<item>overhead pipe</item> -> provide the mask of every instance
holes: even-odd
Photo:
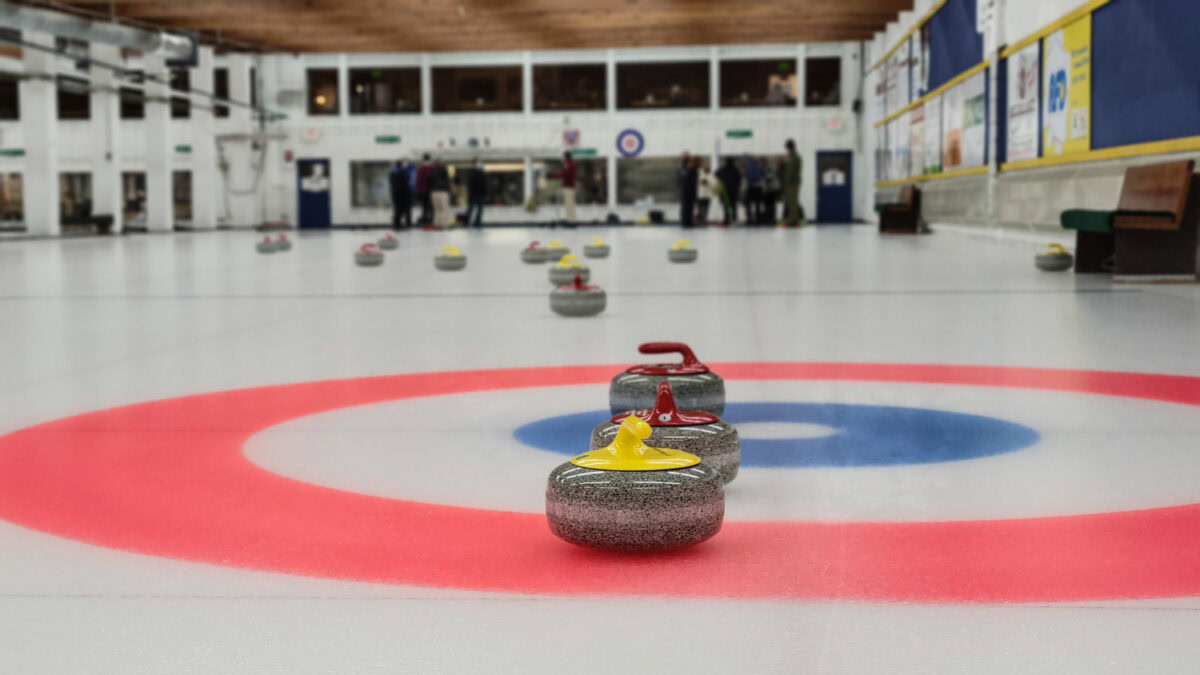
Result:
[[[115,45],[139,50],[147,54],[160,55],[171,61],[187,61],[194,57],[196,46],[194,40],[187,36],[129,26],[114,22],[100,21],[65,13],[26,6],[4,0],[0,0],[0,25],[7,26],[69,38]]]

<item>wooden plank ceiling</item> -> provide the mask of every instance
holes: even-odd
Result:
[[[912,0],[345,0],[68,0],[57,3],[104,15],[114,14],[165,28],[199,30],[212,37],[284,52],[391,52],[549,49],[811,42],[869,39],[900,11],[912,8]]]

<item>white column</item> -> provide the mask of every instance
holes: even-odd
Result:
[[[797,64],[796,69],[797,89],[796,104],[797,108],[803,109],[805,105],[806,69],[806,48],[805,44],[801,43],[796,45],[796,56]]]
[[[92,67],[91,72],[92,90],[90,103],[92,135],[95,140],[92,145],[92,194],[94,215],[109,215],[113,217],[112,232],[119,233],[122,229],[123,203],[121,187],[121,151],[119,121],[120,110],[119,83],[113,71],[102,67]],[[120,47],[99,43],[91,43],[90,54],[98,60],[109,63],[119,63],[121,59]]]
[[[606,100],[607,104],[606,108],[609,113],[615,112],[617,108],[616,63],[615,50],[609,49],[606,53]]]
[[[709,61],[710,59],[710,109],[714,111],[719,110],[721,101],[720,78],[720,72],[719,68],[720,60],[720,48],[713,45],[710,49]]]
[[[421,112],[422,116],[427,118],[432,115],[433,103],[432,69],[428,52],[420,54],[420,76],[421,98]]]
[[[531,114],[533,110],[533,75],[532,56],[530,51],[523,51],[522,56],[521,70],[522,74],[522,108],[525,115]]]
[[[607,164],[607,183],[608,205],[609,209],[614,209],[618,206],[617,189],[618,185],[617,174],[617,165],[618,157],[609,154]]]
[[[55,237],[61,233],[58,158],[57,97],[55,79],[55,55],[26,47],[23,51],[23,62],[26,76],[19,84],[20,116],[25,154],[22,182],[24,218],[27,233]],[[54,48],[54,35],[25,31],[22,36],[27,41]]]
[[[213,48],[206,46],[200,46],[198,52],[197,66],[191,69],[190,76],[191,88],[208,94],[193,94],[191,112],[192,144],[192,225],[195,230],[215,229],[217,224],[216,179],[216,151],[213,112],[213,102],[209,94],[213,93]]]
[[[348,59],[347,54],[343,53],[338,55],[337,69],[337,95],[338,117],[344,120],[350,117],[350,93]]]
[[[257,226],[262,223],[257,205],[257,195],[250,191],[254,184],[257,156],[252,152],[250,140],[232,140],[224,143],[224,156],[229,168],[226,183],[231,225],[237,227]],[[229,56],[229,95],[231,100],[246,103],[250,102],[250,79],[251,59],[249,55],[237,53]],[[252,134],[254,127],[250,109],[242,106],[230,106],[230,132],[237,134]]]
[[[144,57],[146,80],[145,128],[146,132],[145,154],[146,158],[146,225],[149,232],[170,232],[174,230],[174,212],[171,156],[173,151],[170,135],[170,99],[169,74],[162,56],[148,55]]]

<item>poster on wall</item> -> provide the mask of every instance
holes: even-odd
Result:
[[[895,50],[887,61],[887,87],[886,94],[887,114],[892,115],[909,104],[910,100],[908,62],[908,43],[904,43],[901,47]]]
[[[876,140],[875,159],[875,169],[876,181],[884,181],[888,180],[887,173],[887,167],[889,160],[887,152],[887,126],[884,125],[878,128],[875,136]]]
[[[895,178],[907,178],[910,174],[911,159],[910,146],[910,135],[908,131],[910,124],[910,112],[905,112],[894,121],[896,136],[896,153]]]
[[[922,173],[927,174],[935,174],[942,172],[941,151],[942,133],[941,120],[942,102],[940,97],[936,97],[924,103],[924,150],[923,155],[924,165]]]
[[[1091,15],[1089,14],[1044,38],[1044,64],[1042,100],[1043,112],[1043,144],[1045,157],[1090,150],[1090,81],[1091,59]]]
[[[874,120],[877,122],[882,120],[886,117],[885,96],[885,89],[886,71],[882,71],[876,76],[875,91],[875,115]]]
[[[1007,161],[1020,161],[1038,158],[1038,106],[1039,46],[1036,42],[1010,55],[1007,62]]]
[[[962,96],[964,88],[960,85],[951,88],[942,95],[943,144],[942,151],[942,163],[944,171],[948,171],[963,167],[963,101]]]
[[[919,32],[920,39],[919,48],[920,55],[919,60],[919,68],[914,69],[914,77],[917,84],[915,88],[918,92],[918,97],[927,94],[930,90],[929,78],[930,50],[930,24],[926,23],[921,28]]]
[[[925,55],[921,47],[919,32],[913,34],[909,39],[910,63],[910,68],[912,87],[912,100],[916,100],[926,93],[925,64],[924,57]]]
[[[962,167],[976,167],[984,164],[986,150],[987,128],[987,110],[985,72],[979,72],[956,87],[960,89],[963,110],[962,133]]]
[[[913,176],[920,175],[924,172],[925,166],[924,153],[925,147],[924,124],[924,104],[914,107],[910,112],[909,138],[910,168],[908,175]]]

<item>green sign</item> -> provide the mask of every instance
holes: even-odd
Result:
[[[726,137],[732,139],[738,139],[751,138],[753,135],[753,131],[749,129],[731,129],[726,131]]]
[[[375,142],[378,144],[399,144],[401,141],[401,137],[397,135],[379,135],[375,137]]]
[[[175,152],[181,154],[190,154],[192,151],[192,145],[176,145],[174,148]]]
[[[599,154],[596,148],[579,148],[577,149],[570,150],[571,155],[574,157],[595,157]]]
[[[0,156],[9,157],[20,157],[25,155],[25,150],[18,148],[12,148],[8,149],[0,149]]]

